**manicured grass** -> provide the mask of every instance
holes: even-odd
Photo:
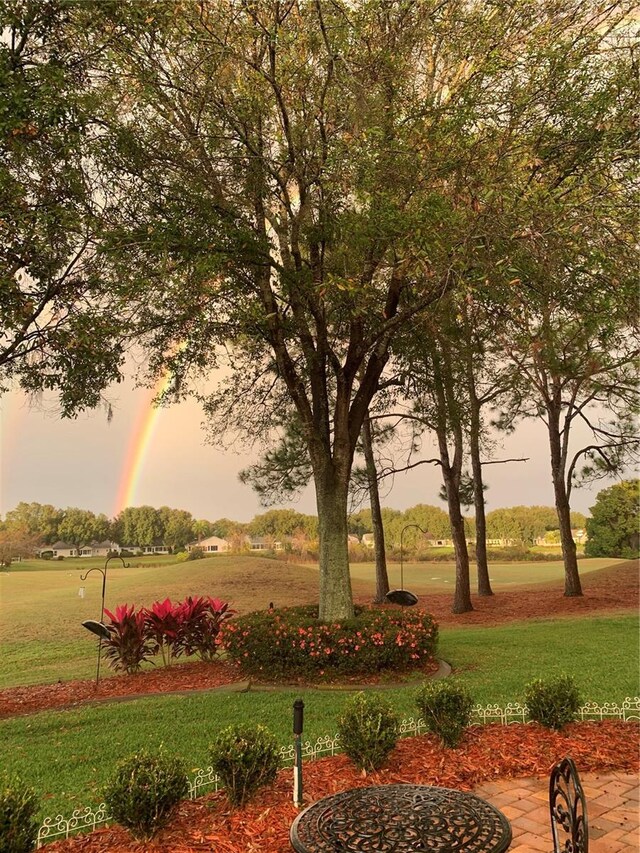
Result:
[[[53,559],[49,560],[35,559],[23,560],[12,563],[9,568],[2,570],[6,573],[41,571],[74,571],[83,572],[90,568],[96,567],[104,568],[106,557],[74,557],[61,560]],[[123,558],[133,568],[147,567],[155,567],[165,565],[176,564],[176,557],[172,555],[155,554],[157,555],[142,555]],[[108,564],[108,571],[122,565],[117,557]]]
[[[563,563],[559,557],[547,561],[533,562],[490,562],[490,577],[494,590],[507,589],[517,586],[541,583],[560,582],[564,577]],[[455,583],[455,566],[453,562],[404,562],[403,570],[405,587],[420,594],[452,590]],[[375,583],[375,567],[373,563],[355,563],[350,566],[352,579]],[[596,558],[582,559],[579,566],[581,575],[616,564],[620,559]],[[389,580],[392,587],[400,587],[400,565],[396,563],[388,563]],[[472,579],[476,576],[472,567]]]
[[[64,571],[11,572],[0,575],[0,687],[91,677],[95,663],[95,642],[81,625],[83,620],[99,618],[102,580],[98,573],[92,573],[84,582],[80,581],[81,570],[71,560],[62,562]],[[267,606],[269,602],[306,603],[317,598],[317,572],[311,568],[251,557],[218,556],[191,562],[123,568],[115,561],[109,565],[106,592],[106,608],[112,610],[119,604],[151,605],[154,601],[168,597],[179,600],[188,595],[211,595],[231,601],[238,610],[245,611]],[[85,598],[80,598],[78,594],[80,585],[85,588]]]
[[[0,574],[0,687],[92,677],[95,664],[95,645],[92,638],[81,626],[82,621],[100,617],[101,575],[94,573],[81,583],[79,574],[94,566],[104,566],[103,558],[66,559],[52,566],[48,561],[24,561],[21,570]],[[316,566],[290,564],[262,557],[218,555],[207,559],[176,564],[171,557],[132,558],[144,563],[139,567],[124,568],[115,560],[109,565],[105,607],[112,610],[119,604],[149,605],[166,597],[181,599],[188,595],[212,595],[229,601],[241,612],[260,609],[272,601],[278,606],[317,602],[318,572]],[[562,563],[553,561],[544,563],[496,564],[490,567],[496,591],[525,583],[560,580],[563,574]],[[454,568],[452,563],[407,563],[404,567],[404,584],[417,593],[453,590]],[[375,584],[373,564],[356,564],[351,567],[355,595],[372,596]],[[581,573],[616,564],[617,560],[593,559],[581,561]],[[389,568],[391,586],[400,585],[399,565],[392,563]],[[77,596],[81,585],[86,590],[84,599]],[[35,563],[45,567],[36,571]]]
[[[143,746],[151,749],[162,743],[185,758],[192,769],[207,765],[207,747],[215,731],[239,720],[266,724],[284,745],[291,742],[292,701],[300,695],[305,699],[305,739],[335,732],[336,719],[346,698],[346,692],[286,690],[281,692],[219,693],[181,697],[156,697],[125,703],[103,704],[65,712],[52,712],[0,722],[0,737],[6,769],[17,771],[44,796],[42,815],[67,814],[77,806],[99,802],[101,787],[118,760]],[[440,654],[453,665],[457,676],[471,689],[477,702],[521,701],[525,685],[532,679],[564,672],[574,675],[585,700],[621,702],[626,696],[638,695],[638,618],[634,615],[532,622],[498,627],[445,629],[441,635]],[[415,686],[390,689],[384,693],[402,716],[415,716]]]

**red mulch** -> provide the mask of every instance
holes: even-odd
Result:
[[[0,691],[0,719],[45,709],[53,709],[103,699],[112,699],[141,694],[149,694],[212,688],[240,681],[237,669],[229,663],[221,661],[178,664],[127,676],[122,675],[101,678],[97,689],[94,680],[78,680],[39,685],[6,688]]]
[[[630,610],[637,611],[640,602],[639,575],[640,561],[634,560],[584,574],[581,578],[583,597],[565,597],[563,593],[564,581],[522,587],[512,590],[501,589],[493,597],[472,596],[473,611],[454,615],[451,611],[453,591],[419,596],[418,607],[432,614],[440,626],[478,625],[482,626],[503,624],[512,621],[552,618],[559,616],[593,616],[614,611]],[[531,562],[531,576],[535,578],[536,562]],[[364,597],[357,596],[358,603],[368,603]],[[432,565],[424,570],[431,572]]]
[[[402,739],[393,752],[387,767],[364,778],[344,755],[307,763],[304,767],[304,790],[307,803],[346,788],[405,782],[436,785],[467,790],[487,780],[507,777],[546,776],[554,762],[571,754],[581,772],[619,770],[638,773],[638,724],[618,721],[574,723],[562,733],[551,732],[535,724],[491,725],[469,728],[459,750],[444,750],[432,735]],[[153,842],[133,842],[125,829],[114,826],[46,846],[48,853],[206,853],[283,853],[291,850],[288,833],[297,811],[292,802],[292,770],[281,771],[275,784],[258,795],[252,803],[242,810],[233,810],[223,792],[181,804],[170,826],[161,832]]]
[[[205,690],[240,683],[247,680],[239,671],[237,667],[229,662],[214,661],[178,664],[132,675],[113,676],[101,679],[97,688],[94,680],[78,680],[48,684],[7,688],[0,691],[0,719],[41,711],[73,707],[97,701],[185,691]],[[359,685],[382,685],[402,682],[403,673],[375,673],[366,675],[321,679],[326,688]],[[416,675],[427,677],[439,669],[437,660],[407,674],[406,679],[415,679]],[[259,686],[277,687],[298,686],[309,686],[307,681],[299,680],[276,685],[265,683]]]

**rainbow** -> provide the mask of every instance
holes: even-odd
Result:
[[[135,498],[141,475],[148,453],[162,410],[161,406],[154,405],[154,400],[166,392],[171,384],[173,377],[171,372],[167,372],[147,394],[139,411],[129,442],[123,465],[113,516],[117,516],[126,507],[135,505]]]

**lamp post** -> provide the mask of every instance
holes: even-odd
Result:
[[[302,761],[301,737],[303,729],[304,703],[302,699],[296,699],[293,704],[293,722],[294,744],[294,777],[293,800],[296,807],[301,807],[303,803]]]
[[[113,559],[120,559],[124,568],[128,568],[129,564],[119,555],[112,555],[107,557],[103,568],[97,567],[93,567],[80,576],[80,580],[84,582],[90,573],[95,571],[99,572],[102,576],[101,612],[99,621],[89,620],[82,623],[82,626],[99,637],[98,649],[96,679],[96,687],[98,686],[100,670],[101,652],[102,639],[109,639],[109,632],[103,622],[107,573],[107,569],[109,562]]]

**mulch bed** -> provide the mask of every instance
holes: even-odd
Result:
[[[304,793],[308,803],[341,790],[369,785],[399,783],[419,783],[468,790],[483,782],[504,777],[546,776],[555,762],[566,755],[571,755],[582,772],[619,770],[631,773],[639,771],[638,750],[639,724],[617,721],[573,723],[562,733],[551,732],[535,724],[489,725],[469,729],[460,747],[455,751],[443,749],[435,737],[428,735],[400,740],[386,767],[365,777],[343,755],[307,763],[304,767]],[[292,804],[292,770],[281,770],[275,784],[263,791],[243,810],[232,809],[223,792],[181,804],[171,824],[151,842],[134,842],[126,830],[116,826],[104,828],[90,834],[47,845],[47,853],[206,853],[284,853],[290,851],[289,828],[298,811]]]
[[[520,587],[514,590],[501,589],[492,597],[472,596],[473,611],[454,615],[451,611],[453,591],[419,596],[418,607],[432,614],[440,627],[454,627],[470,625],[484,626],[504,624],[515,621],[552,618],[560,616],[592,616],[618,611],[637,611],[640,602],[639,573],[640,562],[637,559],[585,574],[581,578],[583,597],[564,597],[564,581]],[[536,562],[531,562],[531,577],[535,578]],[[357,603],[368,603],[364,597],[357,596]],[[425,566],[425,571],[431,571],[432,566]]]
[[[229,663],[221,661],[177,664],[131,675],[102,677],[97,688],[94,680],[76,680],[49,684],[7,688],[0,691],[0,719],[21,714],[76,705],[92,701],[130,696],[181,691],[210,689],[240,681],[238,670]]]
[[[97,688],[94,680],[78,680],[49,684],[7,688],[0,691],[0,719],[43,711],[74,707],[94,702],[186,691],[201,691],[221,687],[246,684],[247,678],[241,674],[235,665],[224,661],[177,664],[132,675],[111,676],[101,679]],[[251,680],[251,685],[257,688],[277,689],[289,687],[322,686],[327,689],[344,687],[385,685],[412,681],[432,675],[439,669],[438,661],[433,661],[405,675],[396,672],[348,676],[340,678],[324,678],[320,684],[309,685],[302,680],[276,684]]]

